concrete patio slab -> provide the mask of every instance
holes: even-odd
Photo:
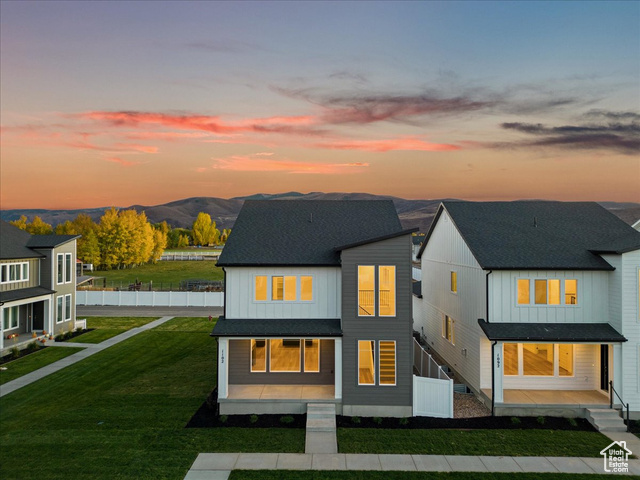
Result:
[[[191,470],[231,470],[235,467],[239,454],[240,453],[200,453],[191,467]]]
[[[311,432],[307,431],[305,439],[305,453],[314,454],[338,454],[336,436],[335,432]]]
[[[498,456],[481,456],[480,459],[484,464],[487,468],[488,471],[495,472],[522,472],[522,468],[516,463],[513,457],[505,456],[506,457]]]
[[[452,471],[468,471],[487,472],[488,470],[484,463],[480,459],[478,456],[454,456],[446,455],[445,457],[450,466]]]
[[[552,463],[559,472],[564,473],[593,473],[592,469],[580,458],[574,457],[546,457],[548,461]]]
[[[271,470],[276,468],[278,458],[278,454],[268,453],[240,453],[234,469],[251,470]]]
[[[312,455],[308,454],[300,454],[282,453],[278,455],[276,469],[281,470],[311,470],[312,462]]]
[[[346,458],[345,454],[313,454],[312,465],[312,470],[346,470]]]
[[[382,470],[381,464],[379,459],[379,455],[375,454],[346,454],[346,466],[347,470]]]
[[[447,461],[444,455],[412,455],[414,463],[418,471],[431,471],[444,472],[451,471],[451,467]]]
[[[559,472],[546,458],[542,457],[513,457],[514,461],[520,466],[523,471],[528,472],[537,472],[541,473],[550,472]]]
[[[379,455],[380,462],[382,469],[386,471],[416,471],[416,465],[414,464],[412,456],[407,454],[386,454],[382,455]]]

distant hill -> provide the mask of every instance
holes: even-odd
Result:
[[[193,197],[153,206],[135,205],[121,208],[129,209],[134,208],[137,212],[144,211],[152,223],[165,221],[174,227],[190,228],[198,213],[202,212],[209,213],[219,228],[232,228],[244,200],[250,199],[273,200],[351,200],[392,199],[404,228],[418,227],[423,233],[427,231],[432,221],[441,199],[425,200],[410,200],[389,196],[383,196],[365,193],[349,193],[335,192],[331,193],[313,192],[306,194],[295,192],[288,192],[279,194],[256,194],[249,196],[226,199],[211,197]],[[18,219],[21,215],[25,215],[31,220],[36,215],[54,226],[67,220],[72,220],[80,213],[85,213],[97,222],[108,207],[100,208],[68,210],[22,209],[0,211],[0,218],[7,221]],[[600,202],[603,206],[631,225],[640,218],[640,203],[631,203]]]

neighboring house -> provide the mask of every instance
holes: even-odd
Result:
[[[412,236],[412,259],[413,261],[417,261],[417,255],[423,242],[425,238],[425,234],[415,234],[413,235]]]
[[[424,332],[427,342],[474,392],[488,404],[493,404],[495,414],[528,414],[583,415],[585,405],[609,405],[609,380],[630,408],[634,417],[640,416],[640,233],[596,203],[574,203],[531,201],[482,203],[448,201],[441,204],[419,254],[422,272],[420,291],[414,297],[415,329]]]
[[[309,402],[335,403],[338,412],[347,415],[412,416],[411,230],[403,230],[392,201],[271,201],[245,201],[218,263],[225,271],[225,311],[210,335],[218,337],[218,398],[221,413],[304,413]]]
[[[40,337],[45,332],[54,334],[71,328],[75,319],[76,261],[76,235],[32,235],[4,221],[0,221],[0,319],[0,351],[16,346],[21,346],[33,340],[33,333]]]

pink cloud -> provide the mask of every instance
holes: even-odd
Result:
[[[282,160],[278,160],[270,158],[256,158],[253,156],[247,156],[235,155],[230,157],[214,159],[213,169],[249,172],[283,172],[293,174],[340,174],[358,171],[363,168],[369,167],[369,163],[347,163],[335,164],[312,162],[303,162],[290,160],[286,159]]]
[[[138,162],[135,162],[126,160],[116,157],[109,157],[104,159],[109,162],[116,163],[124,167],[130,167],[138,164]]]
[[[316,147],[321,148],[343,150],[357,150],[375,152],[382,152],[402,150],[407,151],[451,151],[462,149],[457,145],[432,143],[413,137],[401,137],[401,138],[382,140],[351,140],[327,142],[314,145]]]

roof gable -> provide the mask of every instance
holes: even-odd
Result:
[[[336,266],[340,264],[340,254],[335,248],[397,234],[403,231],[392,200],[358,201],[269,200],[264,201],[246,201],[239,214],[231,234],[218,261],[219,266],[284,265],[311,265]]]
[[[32,237],[29,233],[16,227],[5,221],[0,221],[0,259],[15,259],[40,258],[44,256],[26,247]]]
[[[28,248],[54,248],[58,246],[62,245],[80,237],[80,235],[58,235],[53,234],[49,235],[32,235],[27,244]]]
[[[640,233],[596,203],[586,202],[519,201],[513,202],[478,202],[448,201],[442,203],[419,254],[421,256],[436,223],[445,209],[478,262],[485,269],[610,270],[614,269],[595,251],[629,251],[640,247]]]

